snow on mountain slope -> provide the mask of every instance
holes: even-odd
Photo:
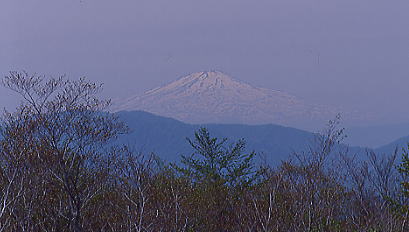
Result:
[[[275,123],[278,124],[304,127],[318,123],[322,126],[324,122],[334,117],[335,113],[322,107],[307,104],[291,95],[278,91],[254,87],[250,85],[236,80],[221,72],[216,71],[195,73],[182,78],[165,86],[151,90],[140,96],[136,96],[120,101],[114,103],[113,111],[123,111],[142,110],[163,116],[170,117],[189,123],[232,123],[255,124]]]

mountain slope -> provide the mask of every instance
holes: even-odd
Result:
[[[406,149],[408,148],[409,140],[409,136],[405,136],[405,137],[400,138],[386,145],[379,147],[375,149],[375,152],[387,154],[390,154],[396,150],[394,149],[398,149],[399,158],[400,156],[401,158],[402,150],[402,149]]]
[[[258,161],[264,161],[274,166],[278,165],[282,160],[288,160],[293,152],[306,151],[313,142],[316,135],[312,133],[298,129],[270,124],[266,125],[249,125],[227,124],[203,124],[197,125],[187,124],[176,120],[155,115],[141,111],[136,111],[130,112],[124,111],[116,113],[120,119],[126,123],[131,130],[131,133],[120,137],[118,142],[127,144],[134,148],[136,151],[146,153],[154,152],[165,161],[179,161],[181,155],[190,155],[193,151],[185,138],[194,138],[194,132],[201,127],[207,127],[212,137],[223,138],[228,138],[230,142],[234,142],[241,138],[245,139],[247,146],[247,151],[256,151],[263,159]],[[363,154],[363,149],[359,148],[351,148],[352,153]]]
[[[363,127],[354,127],[346,129],[347,138],[346,142],[350,143],[352,145],[359,145],[374,148],[388,145],[392,142],[404,137],[408,135],[409,129],[409,123],[399,123],[401,124],[379,125]]]
[[[130,134],[120,137],[118,142],[128,144],[137,151],[148,153],[153,152],[166,161],[178,161],[181,155],[190,155],[193,151],[185,138],[194,138],[194,132],[201,127],[205,127],[209,129],[212,137],[223,138],[228,138],[230,143],[239,139],[244,138],[247,144],[247,151],[254,150],[262,155],[269,164],[277,164],[282,160],[287,160],[292,152],[304,150],[308,147],[314,138],[314,134],[312,133],[292,128],[275,125],[261,125],[213,124],[191,125],[169,118],[162,117],[141,111],[128,112],[124,111],[116,113],[120,119],[126,123],[131,130]]]
[[[263,124],[270,123],[295,126],[296,127],[315,124],[321,127],[329,119],[330,119],[336,114],[332,111],[325,108],[307,104],[295,97],[282,92],[250,86],[250,85],[236,80],[220,72],[214,71],[210,72],[205,72],[195,73],[180,79],[163,87],[151,90],[140,96],[135,96],[119,102],[116,102],[113,111],[134,110],[142,110],[163,116],[170,117],[189,123],[229,123],[252,124]]]

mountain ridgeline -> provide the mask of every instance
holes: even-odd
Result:
[[[271,165],[275,166],[279,164],[283,161],[289,160],[294,152],[304,152],[314,145],[317,134],[293,128],[271,124],[259,125],[217,124],[189,124],[170,118],[163,117],[142,111],[124,111],[116,113],[120,119],[126,123],[130,129],[130,133],[119,138],[118,142],[129,145],[138,152],[147,153],[153,152],[165,161],[175,162],[180,160],[181,155],[191,155],[192,149],[186,138],[194,138],[194,132],[201,127],[207,128],[214,137],[221,138],[227,138],[231,143],[240,139],[244,139],[247,145],[246,148],[247,152],[255,151],[259,154],[257,158],[257,162],[266,162]],[[349,151],[361,155],[365,154],[365,148],[353,147]],[[341,145],[343,149],[347,145]]]
[[[119,138],[120,143],[124,143],[129,145],[138,151],[146,153],[153,152],[166,161],[178,161],[181,155],[191,155],[192,149],[186,138],[192,138],[195,131],[201,127],[206,127],[214,137],[221,138],[228,138],[230,143],[240,139],[245,139],[247,151],[255,151],[258,153],[270,163],[274,163],[287,159],[292,152],[305,150],[313,142],[315,135],[309,132],[293,128],[270,124],[266,125],[250,125],[228,124],[187,124],[174,119],[158,116],[147,112],[139,111],[123,111],[117,113],[121,120],[125,122],[130,128],[130,133]]]

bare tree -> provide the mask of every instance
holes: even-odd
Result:
[[[28,158],[49,173],[52,178],[48,184],[59,191],[62,195],[56,194],[53,199],[58,199],[64,207],[58,207],[52,214],[66,221],[70,230],[78,232],[84,230],[83,214],[89,202],[97,196],[103,189],[103,175],[98,164],[107,144],[118,135],[126,132],[126,127],[118,121],[116,117],[103,111],[109,105],[109,101],[100,100],[96,97],[100,90],[101,86],[88,82],[83,78],[76,81],[67,80],[63,77],[45,79],[47,78],[35,74],[31,75],[25,72],[12,72],[3,79],[3,85],[21,95],[23,102],[16,113],[7,113],[5,139],[10,145],[18,144],[20,138],[16,135],[9,133],[14,130],[23,129],[22,133],[29,138],[30,144],[26,144],[21,150],[22,154],[8,154],[3,152],[3,160],[9,159],[11,155]]]

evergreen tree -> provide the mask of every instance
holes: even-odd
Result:
[[[226,138],[220,139],[211,137],[209,131],[205,128],[201,128],[195,132],[194,141],[188,138],[187,140],[194,150],[193,154],[189,156],[182,156],[182,167],[176,167],[176,169],[184,175],[191,178],[195,182],[204,182],[217,183],[230,186],[242,185],[250,183],[255,177],[255,173],[253,163],[255,152],[247,153],[245,151],[246,142],[242,139],[228,146]]]

